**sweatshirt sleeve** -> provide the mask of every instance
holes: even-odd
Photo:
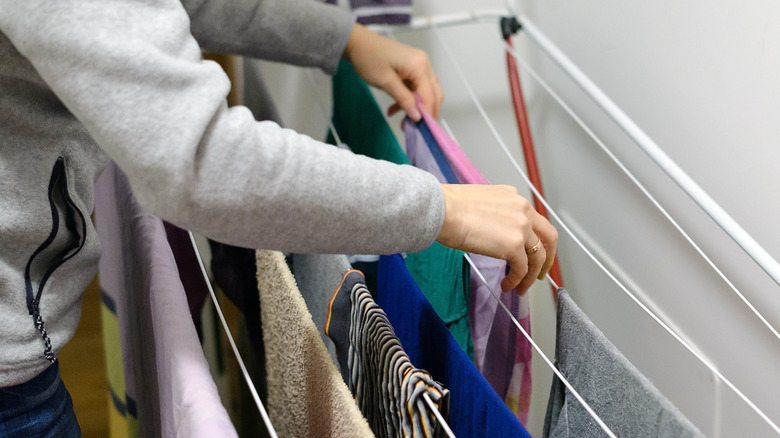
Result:
[[[210,237],[240,246],[305,252],[387,253],[422,250],[435,240],[443,220],[444,200],[441,188],[432,175],[409,166],[399,166],[351,154],[268,122],[256,122],[245,107],[226,108],[225,99],[230,83],[217,63],[201,60],[200,49],[189,31],[189,18],[177,0],[104,0],[96,1],[0,0],[0,28],[37,71],[103,150],[127,173],[138,200],[155,214],[181,226],[199,231]]]
[[[192,22],[190,31],[205,51],[229,53],[304,66],[318,67],[330,74],[334,73],[356,20],[348,10],[310,0],[181,0]]]

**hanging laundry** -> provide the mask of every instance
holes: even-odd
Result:
[[[431,376],[450,391],[450,415],[448,424],[457,437],[530,437],[527,431],[496,393],[456,342],[434,310],[424,297],[406,268],[401,255],[380,256],[376,302],[385,312],[396,334],[414,366],[428,370]]]
[[[532,386],[531,366],[532,360],[532,350],[529,342],[515,327],[509,316],[499,308],[497,302],[491,295],[490,289],[499,294],[501,300],[530,335],[530,309],[528,296],[521,297],[515,293],[501,293],[500,284],[506,274],[507,262],[472,253],[472,260],[487,279],[490,288],[483,283],[475,273],[471,273],[469,316],[474,352],[474,361],[478,368],[523,424],[527,422]],[[407,150],[412,164],[433,174],[443,183],[484,184],[488,183],[468,159],[459,147],[433,119],[418,101],[418,105],[424,117],[418,124],[407,118],[404,122]]]
[[[346,255],[318,254],[293,254],[290,258],[291,269],[301,294],[304,299],[322,339],[335,364],[337,365],[336,350],[332,340],[325,334],[325,325],[329,310],[330,299],[334,291],[339,287],[343,275],[352,268]]]
[[[312,320],[311,316],[282,254],[275,251],[257,250],[258,285],[265,346],[268,387],[268,414],[280,437],[369,437],[374,436],[352,397],[338,370],[332,362]]]
[[[412,13],[412,0],[350,0],[350,7],[358,22],[365,25],[376,24],[387,24],[394,25],[407,24],[410,22]],[[331,4],[335,5],[339,3],[337,0],[319,0]]]
[[[558,290],[556,358],[558,368],[596,413],[618,437],[704,437],[702,433],[632,365],[583,313],[563,288]],[[554,376],[543,432],[543,437],[602,437],[604,432],[558,378]]]
[[[341,61],[337,74],[333,78],[333,113],[332,122],[342,141],[350,145],[353,152],[377,159],[381,159],[398,164],[410,164],[408,160],[369,89],[347,61]],[[460,346],[469,356],[473,357],[473,347],[471,329],[468,324],[469,280],[469,271],[462,252],[435,243],[422,252],[408,254],[406,260],[409,269],[425,295],[433,305],[439,315],[445,322]],[[370,277],[366,271],[367,280],[369,284],[375,283],[375,278]],[[328,143],[336,143],[332,133],[328,137]]]
[[[351,270],[346,273],[330,301],[330,308],[325,329],[335,343],[343,376],[377,437],[440,437],[446,435],[423,398],[426,393],[446,418],[449,404],[449,392],[436,382],[423,370],[414,368],[396,336],[384,312],[375,302],[364,283],[365,279],[360,271]]]
[[[202,342],[202,326],[201,315],[205,301],[209,293],[207,284],[202,274],[199,263],[187,231],[167,222],[163,221],[168,242],[174,257],[179,274],[186,296],[190,313],[199,338]]]
[[[115,312],[121,347],[123,382],[116,381],[122,376],[113,375],[119,367],[114,367],[108,376],[120,411],[127,415],[128,436],[156,437],[160,436],[233,437],[238,436],[221,402],[196,333],[176,264],[161,220],[144,212],[133,197],[126,176],[112,163],[106,169],[96,185],[95,194],[96,229],[103,247],[99,268],[99,276],[106,306]]]
[[[443,152],[434,138],[430,130],[424,122],[416,123],[407,118],[403,123],[407,148],[407,155],[412,165],[425,170],[434,175],[440,183],[453,184],[460,184],[445,156]]]
[[[434,243],[422,254],[408,254],[405,260],[406,265],[411,275],[435,310],[440,318],[445,322],[450,332],[464,351],[473,359],[473,345],[470,326],[468,309],[470,280],[470,268],[463,256],[463,252],[450,249],[438,243]]]

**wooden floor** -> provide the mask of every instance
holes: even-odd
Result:
[[[74,407],[84,438],[108,437],[108,397],[107,382],[101,326],[100,305],[100,294],[97,282],[93,281],[83,297],[82,315],[77,332],[74,337],[61,352],[59,356],[62,377],[73,399]]]

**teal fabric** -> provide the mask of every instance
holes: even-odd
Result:
[[[438,243],[435,243],[422,252],[408,254],[405,261],[408,270],[440,318],[444,321],[453,337],[470,358],[473,359],[473,345],[468,316],[468,307],[470,284],[470,269],[463,256],[463,252],[448,248]]]
[[[384,117],[382,110],[375,100],[369,88],[353,69],[349,62],[342,60],[337,71],[332,80],[333,92],[333,113],[332,122],[342,142],[348,145],[355,153],[400,164],[409,164],[409,161]],[[468,319],[469,282],[470,276],[462,252],[435,243],[424,251],[408,254],[406,264],[416,282],[439,316],[446,324],[460,347],[473,359],[473,344]],[[330,132],[326,142],[336,144],[335,139]]]
[[[399,164],[409,164],[409,161],[384,117],[383,113],[370,91],[367,85],[356,73],[349,62],[342,60],[337,71],[332,80],[333,92],[333,124],[342,142],[348,145],[355,153]],[[329,132],[326,142],[336,144],[333,135]]]

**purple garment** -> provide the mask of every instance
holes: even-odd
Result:
[[[470,254],[474,263],[490,285],[489,289],[472,269],[469,308],[469,318],[473,342],[475,364],[491,385],[523,423],[527,422],[532,386],[531,372],[532,348],[530,344],[491,295],[490,288],[500,295],[501,300],[530,335],[530,312],[528,295],[522,297],[513,292],[501,293],[500,283],[506,275],[507,265],[505,261],[474,254]],[[430,132],[436,144],[427,144],[423,135],[411,120],[407,119],[404,125],[407,139],[407,153],[412,164],[433,174],[443,183],[447,182],[443,175],[447,174],[449,169],[442,170],[430,149],[439,148],[446,158],[451,171],[461,184],[489,184],[457,145],[426,111],[418,100],[418,106],[423,116],[423,122]]]
[[[359,23],[364,25],[375,24],[389,24],[396,25],[407,24],[411,21],[412,9],[412,0],[350,0],[350,6]],[[337,5],[337,0],[319,0],[333,5]]]
[[[187,231],[167,222],[163,222],[167,237],[168,242],[171,248],[186,295],[190,313],[197,332],[200,339],[202,332],[201,314],[208,292],[208,286],[201,273],[200,268],[194,248],[193,248]]]
[[[95,194],[96,228],[103,248],[99,269],[101,286],[105,294],[114,299],[120,331],[128,407],[133,403],[141,436],[237,437],[236,432],[221,402],[196,333],[176,264],[161,219],[144,212],[132,194],[126,177],[113,163],[108,166],[96,185]]]
[[[422,134],[417,127],[414,121],[406,117],[403,123],[405,133],[406,147],[406,152],[410,163],[414,166],[427,171],[435,176],[440,183],[448,183],[439,165],[435,159],[432,152],[427,146]]]

